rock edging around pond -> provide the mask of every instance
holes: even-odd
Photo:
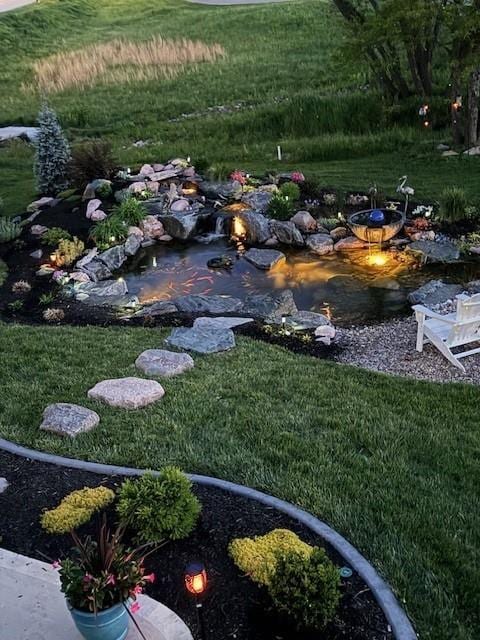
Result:
[[[417,640],[417,636],[411,623],[392,590],[385,581],[355,547],[328,525],[311,514],[290,503],[253,489],[224,480],[195,474],[188,474],[191,481],[202,486],[218,488],[259,502],[284,513],[297,520],[320,536],[334,548],[344,559],[347,564],[358,573],[371,590],[373,595],[382,609],[391,627],[396,640]],[[133,468],[116,466],[90,462],[58,456],[26,448],[4,439],[0,439],[0,449],[19,456],[64,467],[74,468],[106,475],[115,475],[136,476],[143,475],[146,471]]]

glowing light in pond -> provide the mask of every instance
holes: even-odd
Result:
[[[250,208],[248,205],[242,202],[235,202],[223,208],[223,211],[233,213],[235,213],[249,210]]]
[[[245,239],[247,233],[247,229],[243,221],[239,217],[234,217],[232,221],[232,238],[239,240]]]
[[[382,253],[374,253],[370,255],[369,255],[367,259],[367,263],[370,265],[375,266],[384,266],[388,263],[389,259],[387,255]]]
[[[155,268],[157,267],[157,260],[156,256],[153,256],[152,259],[152,267]]]
[[[198,189],[196,184],[191,182],[188,182],[183,185],[182,190],[182,194],[185,195],[195,195],[198,193]]]

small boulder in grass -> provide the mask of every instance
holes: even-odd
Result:
[[[90,219],[95,222],[103,221],[107,218],[107,214],[101,210],[97,209],[91,214]]]

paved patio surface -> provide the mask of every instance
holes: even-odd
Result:
[[[0,12],[5,12],[25,6],[31,4],[35,2],[35,0],[0,0]]]
[[[1,549],[0,551],[0,640],[81,640],[82,637],[77,630],[66,607],[64,596],[60,593],[58,573],[49,564]],[[139,596],[140,611],[136,615],[136,619],[147,640],[192,640],[192,635],[180,618],[165,606],[146,596]],[[126,640],[140,640],[140,635],[132,623]]]

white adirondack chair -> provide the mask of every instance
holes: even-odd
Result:
[[[418,325],[416,350],[422,353],[424,344],[431,343],[455,366],[465,372],[465,367],[461,364],[460,359],[480,352],[480,346],[466,351],[458,351],[454,353],[452,349],[480,341],[480,294],[469,296],[462,294],[457,297],[457,309],[455,313],[443,315],[434,312],[422,305],[413,305]]]

